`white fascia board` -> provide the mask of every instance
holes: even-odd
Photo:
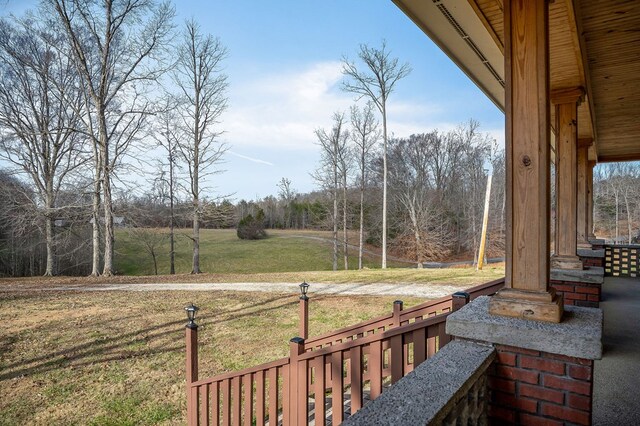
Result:
[[[481,53],[489,64],[504,82],[505,77],[504,66],[504,55],[472,7],[467,0],[392,0],[463,72],[485,93],[500,110],[504,112],[505,106],[505,90],[503,86],[459,32],[445,16],[438,5],[444,6],[451,16]]]

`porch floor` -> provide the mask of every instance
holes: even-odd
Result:
[[[603,355],[603,359],[595,362],[594,380],[593,425],[640,425],[640,280],[636,278],[621,278],[607,277],[602,288],[602,301],[600,305],[604,312]]]

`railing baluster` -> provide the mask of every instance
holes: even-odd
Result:
[[[403,377],[403,368],[404,364],[402,335],[395,335],[390,340],[390,345],[391,357],[390,361],[391,369],[391,383],[394,384]]]
[[[443,322],[438,324],[438,333],[439,339],[438,350],[442,349],[444,345],[446,345],[451,339],[451,337],[447,334],[446,333],[446,324],[447,323]]]
[[[414,369],[420,364],[425,361],[426,357],[426,330],[423,328],[413,331],[413,337],[414,347],[413,345],[414,353],[414,360],[413,367]]]
[[[219,382],[213,382],[211,388],[211,410],[212,426],[219,426]]]
[[[325,424],[326,419],[325,412],[325,388],[326,384],[325,377],[325,365],[324,356],[320,355],[313,361],[314,365],[314,381],[315,379],[314,388],[315,409],[314,424],[320,426]]]
[[[437,326],[431,326],[427,327],[427,358],[431,358],[436,353],[437,349],[436,343],[437,331]]]
[[[199,397],[199,386],[195,386],[191,387],[191,399],[193,406],[192,414],[192,418],[191,420],[193,424],[198,424],[200,410]]]
[[[244,422],[243,422],[245,426],[253,426],[253,383],[251,374],[247,374],[243,376],[242,385],[243,390],[244,394]]]
[[[231,383],[229,379],[222,380],[222,389],[221,389],[223,397],[222,412],[223,426],[231,426],[231,389],[230,385]]]
[[[260,426],[264,425],[265,405],[265,385],[264,380],[265,376],[264,371],[259,371],[255,373],[256,391],[256,426]]]
[[[372,401],[381,394],[382,388],[382,341],[378,340],[370,343],[369,347],[368,368],[370,379],[370,397]]]
[[[268,371],[269,389],[269,403],[268,407],[269,411],[269,426],[277,425],[278,407],[278,397],[277,374],[277,368],[273,368]],[[276,423],[274,423],[274,419],[276,419]]]
[[[198,387],[201,406],[200,411],[200,426],[210,426],[209,419],[209,399],[210,395],[209,386],[207,383],[207,385]]]
[[[350,349],[350,374],[351,396],[351,414],[353,414],[362,407],[362,351],[361,346],[357,346]]]
[[[241,377],[237,376],[232,378],[232,402],[231,400],[232,407],[232,424],[235,426],[241,426],[241,406],[242,408],[241,399],[241,395],[240,378]]]
[[[301,361],[297,361],[297,394],[291,403],[297,405],[297,425],[299,426],[308,424],[309,407],[308,403],[309,391],[308,383],[309,367],[307,359]]]
[[[282,386],[282,424],[286,426],[290,424],[290,410],[289,406],[290,402],[288,397],[291,384],[290,379],[290,371],[288,366],[279,368],[283,377],[281,382]],[[277,393],[276,394],[275,403],[275,411],[277,417],[278,407],[278,403],[279,399]],[[276,383],[276,392],[279,389],[277,382]],[[276,371],[276,380],[278,380],[277,369]]]
[[[343,404],[343,360],[342,351],[332,353],[331,358],[331,369],[332,373],[331,377],[332,393],[332,425],[339,425],[343,420],[344,405]]]

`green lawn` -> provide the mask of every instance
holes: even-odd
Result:
[[[236,235],[236,230],[217,230],[205,229],[201,231],[200,256],[201,270],[206,273],[258,273],[304,271],[323,271],[332,269],[332,244],[319,238],[330,238],[331,234],[327,232],[311,231],[290,231],[268,230],[268,238],[261,240],[240,240]],[[150,275],[154,273],[152,257],[145,249],[144,241],[152,241],[167,235],[168,229],[151,229],[135,230],[119,229],[116,235],[116,270],[122,275]],[[189,230],[180,229],[176,241],[176,273],[187,273],[191,272],[192,249]],[[159,274],[167,274],[169,270],[169,244],[166,238],[157,246]],[[364,266],[371,268],[379,267],[380,262],[379,257],[369,255],[364,260]],[[350,254],[350,266],[352,270],[357,267],[357,250],[353,249]],[[404,263],[389,262],[389,266],[410,266]],[[338,267],[343,268],[343,258],[340,254]]]
[[[227,292],[56,292],[4,292],[0,289],[0,385],[0,425],[118,425],[185,424],[186,398],[185,394],[184,313],[183,306],[192,301],[199,306],[200,377],[204,378],[227,371],[237,370],[287,356],[289,339],[297,334],[298,296],[269,293]],[[315,335],[387,313],[392,309],[393,297],[315,296],[310,305],[310,333]],[[423,300],[403,298],[408,307]]]

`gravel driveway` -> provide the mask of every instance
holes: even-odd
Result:
[[[138,284],[106,284],[57,286],[53,285],[41,286],[30,286],[29,290],[54,291],[201,291],[238,291],[282,293],[299,293],[298,283],[143,283]],[[432,299],[446,296],[469,287],[469,284],[416,284],[412,283],[394,284],[337,284],[315,283],[309,287],[309,294],[375,295],[386,296],[394,295],[401,296],[409,296]],[[25,291],[20,285],[1,288],[6,291]]]

